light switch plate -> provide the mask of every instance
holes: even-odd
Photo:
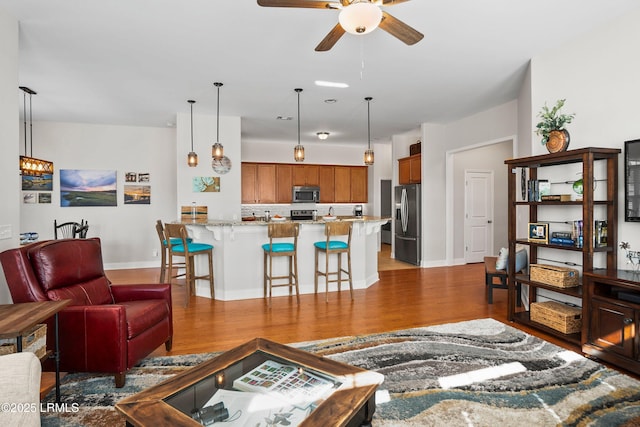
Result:
[[[11,225],[0,225],[0,240],[13,238],[12,237],[12,229]]]

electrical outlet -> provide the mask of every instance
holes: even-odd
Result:
[[[152,254],[154,258],[155,257],[158,257],[158,252],[157,250],[153,250]]]
[[[4,239],[8,239],[12,238],[12,229],[11,225],[0,225],[0,240]]]

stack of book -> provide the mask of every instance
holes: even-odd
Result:
[[[552,232],[550,243],[553,244],[571,246],[575,246],[576,241],[573,237],[572,232]]]

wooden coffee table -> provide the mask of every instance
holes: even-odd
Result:
[[[60,360],[58,326],[58,312],[70,304],[72,300],[62,300],[58,301],[48,301],[32,302],[0,305],[0,338],[7,338],[16,339],[16,347],[18,352],[22,352],[22,337],[29,329],[38,324],[53,316],[54,318],[54,326],[55,348],[53,352],[53,356],[55,364],[55,376],[56,402],[60,402]],[[48,357],[52,353],[46,353]]]
[[[249,410],[249,405],[239,407],[236,402],[244,402],[253,397],[273,401],[281,396],[279,392],[251,393],[239,391],[238,381],[255,374],[263,375],[259,370],[266,365],[272,367],[278,364],[292,371],[285,381],[281,381],[281,389],[285,388],[285,382],[298,385],[300,380],[322,384],[322,397],[313,397],[313,402],[299,401],[292,397],[285,401],[286,410],[274,405],[267,416],[290,416],[289,422],[297,420],[290,425],[311,426],[353,426],[370,425],[375,409],[375,391],[384,378],[381,374],[335,361],[261,338],[256,338],[146,390],[119,401],[115,408],[126,417],[127,425],[140,426],[196,426],[205,424],[209,410],[213,409],[212,403],[222,400],[218,407],[224,405],[228,413],[225,421],[214,425],[235,425],[229,421],[242,422],[256,415]],[[288,389],[295,389],[294,393],[300,394],[296,385]],[[260,419],[265,418],[264,413],[260,413]]]

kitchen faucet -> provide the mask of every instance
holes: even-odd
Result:
[[[328,216],[334,216],[334,210],[332,206],[329,207]]]

